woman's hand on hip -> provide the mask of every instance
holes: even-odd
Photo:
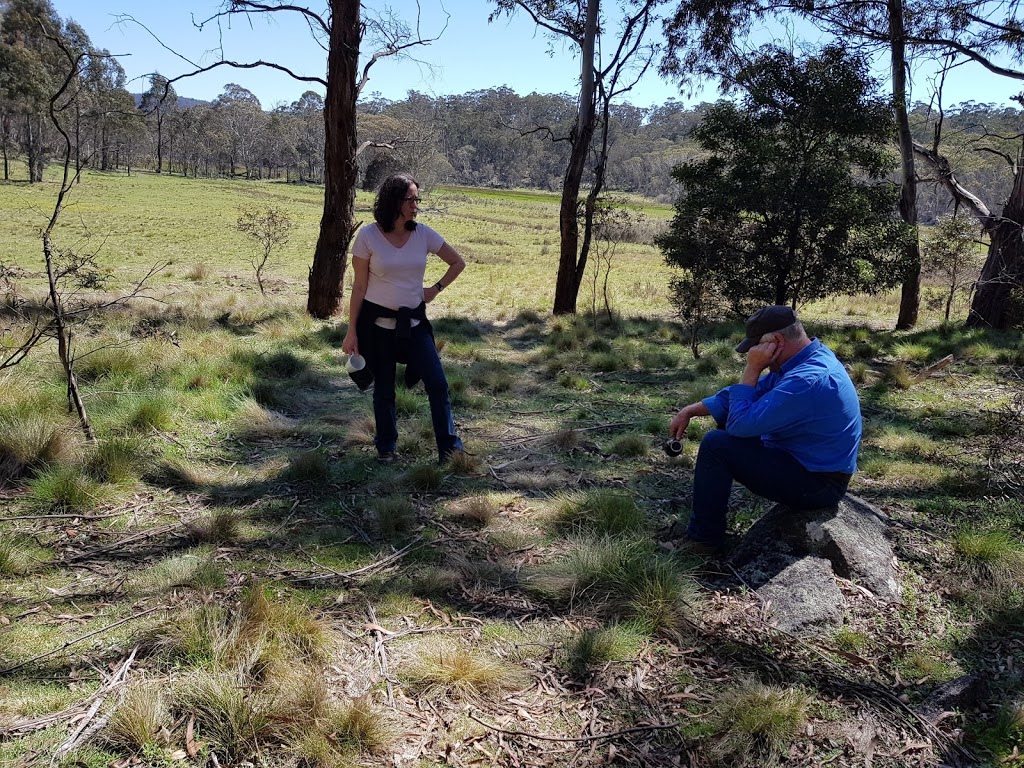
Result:
[[[439,295],[440,291],[433,285],[424,287],[423,292],[423,298],[425,303],[430,303]]]

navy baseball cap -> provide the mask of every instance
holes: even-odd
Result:
[[[795,311],[790,306],[775,305],[762,308],[748,318],[745,325],[745,337],[735,349],[739,353],[745,353],[758,344],[763,335],[777,331],[794,324],[797,320]]]

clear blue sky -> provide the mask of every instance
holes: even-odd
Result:
[[[507,86],[519,93],[575,93],[579,67],[570,50],[539,32],[524,14],[487,23],[492,4],[486,0],[422,0],[423,17],[421,28],[425,36],[437,36],[448,23],[439,41],[411,53],[417,60],[384,60],[375,65],[364,96],[376,92],[391,100],[403,99],[411,89],[436,96]],[[241,62],[261,59],[281,63],[301,75],[323,76],[326,56],[297,14],[279,13],[253,16],[251,22],[237,17],[219,33],[213,24],[201,32],[191,22],[205,20],[220,8],[218,0],[51,0],[60,17],[79,21],[95,45],[126,56],[119,58],[130,80],[129,91],[141,92],[149,85],[141,78],[156,70],[170,78],[188,71],[191,65],[163,48],[143,27],[130,23],[116,24],[117,16],[128,13],[147,26],[167,45],[201,66],[217,60],[213,52],[222,37],[226,57]],[[254,92],[266,109],[296,100],[309,86],[269,69],[243,70],[222,67],[210,73],[177,83],[178,94],[210,101],[218,96],[226,83],[235,82]],[[946,81],[946,106],[967,100],[1005,104],[1024,84],[995,76],[976,66],[966,66]],[[660,80],[652,70],[625,99],[643,107],[675,98],[689,104],[717,97],[713,88],[690,98],[680,94],[677,85]],[[415,23],[416,5],[412,0],[389,0],[390,7],[409,23]],[[920,77],[914,97],[926,101],[928,94],[925,79]],[[884,79],[889,74],[882,69],[877,74]]]

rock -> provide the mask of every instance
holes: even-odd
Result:
[[[768,615],[775,625],[788,632],[799,633],[818,626],[838,624],[842,620],[844,605],[843,596],[834,582],[830,563],[824,559],[813,557],[806,557],[796,560],[781,570],[756,591],[768,604]]]
[[[758,560],[770,567],[770,560],[789,561],[811,555],[829,560],[835,574],[859,583],[880,598],[893,602],[900,599],[900,587],[896,573],[893,549],[886,536],[886,532],[891,523],[886,515],[861,499],[847,494],[837,507],[809,510],[792,510],[782,505],[776,505],[754,524],[732,553],[730,560],[739,570]]]
[[[927,720],[934,722],[939,721],[944,713],[960,711],[975,705],[987,692],[987,681],[978,674],[969,674],[944,683],[936,687],[917,708],[920,715]]]
[[[781,629],[798,633],[819,626],[841,623],[845,602],[833,579],[836,575],[855,581],[880,598],[891,602],[899,600],[900,590],[892,547],[885,534],[891,522],[882,512],[856,497],[846,496],[837,507],[811,510],[793,510],[777,504],[755,523],[733,551],[730,560],[740,577],[764,599],[770,601],[769,616]]]

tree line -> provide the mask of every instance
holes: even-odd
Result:
[[[675,100],[646,110],[623,100],[631,86],[618,79],[627,70],[625,58],[600,63],[593,47],[599,35],[611,36],[598,0],[575,4],[496,0],[496,13],[527,12],[539,26],[581,47],[582,95],[518,95],[504,87],[436,99],[412,91],[401,101],[361,97],[367,69],[381,55],[394,55],[431,41],[364,11],[349,18],[343,5],[331,1],[323,17],[303,11],[329,39],[327,78],[298,78],[324,85],[326,98],[309,89],[295,102],[265,110],[253,93],[232,83],[211,103],[193,103],[177,94],[174,84],[196,72],[169,78],[152,73],[147,91],[135,98],[125,90],[124,70],[107,51],[95,50],[81,25],[61,20],[48,0],[0,0],[0,146],[8,179],[14,155],[26,158],[30,181],[38,180],[59,143],[44,116],[63,73],[55,41],[80,63],[59,106],[69,125],[75,167],[128,172],[143,167],[157,173],[264,178],[325,183],[325,213],[311,276],[311,313],[324,317],[335,311],[351,221],[351,194],[357,184],[371,190],[379,179],[397,167],[412,171],[428,184],[441,181],[471,185],[562,189],[563,199],[559,219],[562,243],[555,311],[572,311],[593,230],[591,221],[600,191],[636,192],[665,200],[677,197],[672,170],[707,156],[707,142],[695,141],[693,131],[714,107],[706,104],[689,110]],[[903,164],[886,172],[904,190],[897,208],[908,225],[935,221],[944,211],[967,204],[988,232],[1009,218],[971,200],[1001,204],[1020,186],[1015,158],[1020,112],[973,104],[945,110],[919,104],[907,110],[894,80],[894,127],[871,138],[882,149],[897,150]],[[694,0],[680,4],[667,29],[668,54],[662,61],[662,72],[684,80],[699,75],[729,79],[734,89],[746,64],[715,41],[738,39],[742,28],[716,29],[703,10],[726,8],[724,0]],[[942,37],[918,38],[913,30],[894,31],[895,5],[886,20],[839,17],[817,20],[838,30],[856,20],[871,45],[891,44],[895,61],[906,54],[906,45],[939,48],[952,44]],[[620,25],[620,50],[628,48],[636,67],[650,66],[656,46],[648,45],[652,19],[665,3],[636,0]],[[917,312],[917,236],[909,238],[900,326],[912,325]],[[294,5],[234,2],[211,17],[211,21],[239,13],[262,14],[303,10]],[[995,283],[1012,285],[1018,257],[1000,249]],[[353,54],[366,44],[372,30],[380,47],[360,72]],[[787,10],[765,6],[749,10],[754,16]],[[981,315],[986,323],[1002,323],[1000,311]],[[924,170],[911,172],[915,155],[925,159]],[[314,273],[327,262],[333,266],[314,281]],[[222,60],[214,66],[257,66]],[[989,42],[972,42],[981,56]]]

